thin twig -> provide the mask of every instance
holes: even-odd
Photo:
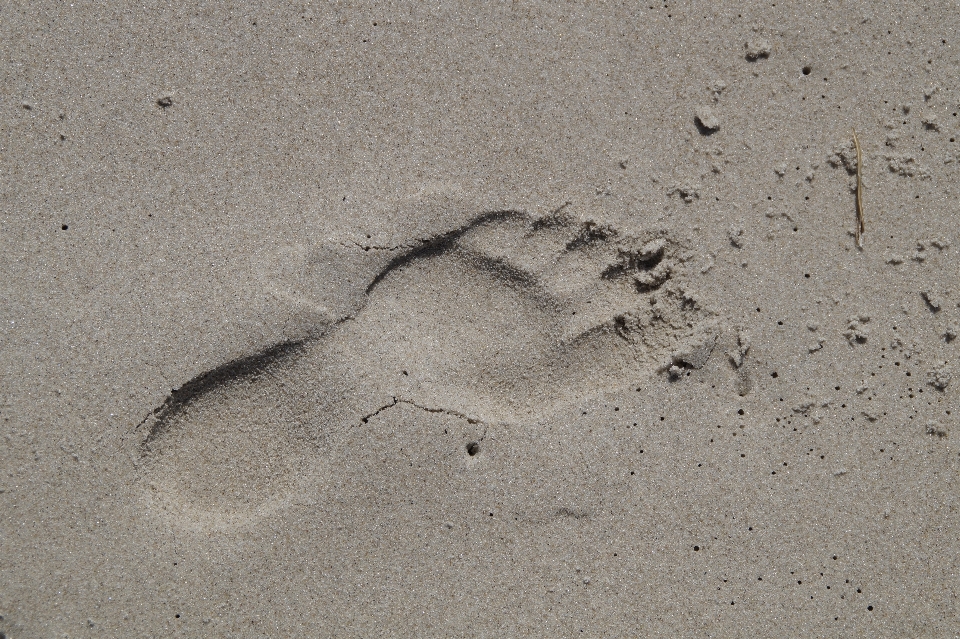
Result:
[[[855,145],[857,159],[856,176],[857,180],[856,189],[856,205],[857,211],[856,242],[858,248],[862,248],[862,234],[865,229],[863,205],[863,190],[861,174],[862,174],[862,154],[860,144],[855,129],[853,129],[853,137]]]

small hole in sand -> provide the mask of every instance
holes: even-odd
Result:
[[[480,449],[478,442],[471,442],[467,444],[466,449],[469,456],[475,456],[479,453]]]
[[[810,74],[812,70],[810,66],[803,66],[802,71],[803,75],[808,75]]]

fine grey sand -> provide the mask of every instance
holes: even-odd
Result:
[[[528,4],[303,5],[18,4],[0,8],[0,213],[0,637],[586,636],[953,637],[960,631],[960,551],[958,405],[960,118],[960,11],[955,4]],[[858,171],[866,228],[856,242]]]

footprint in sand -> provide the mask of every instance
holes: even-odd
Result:
[[[370,279],[359,309],[350,317],[327,326],[308,340],[278,345],[262,353],[222,365],[184,384],[142,423],[139,455],[154,504],[181,525],[203,530],[236,528],[314,492],[331,470],[325,453],[346,430],[360,426],[374,415],[400,404],[453,415],[483,426],[540,419],[563,404],[582,400],[592,393],[635,385],[641,377],[671,365],[700,367],[714,344],[713,317],[682,284],[683,259],[678,246],[665,237],[624,235],[608,225],[578,221],[561,213],[535,219],[523,213],[507,211],[484,214],[458,229],[430,239],[394,259]]]

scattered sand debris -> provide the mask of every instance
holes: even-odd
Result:
[[[921,296],[932,312],[936,313],[940,311],[943,305],[943,302],[940,296],[935,292],[929,289],[925,289],[920,291]]]
[[[866,315],[859,315],[849,319],[847,329],[842,333],[851,345],[860,344],[864,344],[868,341],[869,330],[865,325],[870,321],[870,317]]]
[[[926,434],[937,437],[941,439],[946,438],[948,434],[947,430],[938,422],[932,420],[927,422],[926,430]]]
[[[728,237],[732,245],[737,248],[743,248],[745,230],[743,226],[735,225],[728,230]]]
[[[748,60],[755,61],[761,58],[768,58],[772,52],[772,45],[768,40],[761,38],[755,38],[757,39],[752,39],[745,43],[746,53],[746,57]]]
[[[831,166],[838,168],[843,167],[851,175],[856,172],[858,164],[857,165],[856,147],[852,140],[836,145],[826,159]]]
[[[928,383],[929,384],[938,390],[943,391],[945,390],[952,380],[952,368],[945,364],[931,370],[927,373]]]
[[[718,101],[723,91],[727,88],[727,84],[721,80],[715,80],[708,88],[712,93],[713,101]]]
[[[707,106],[701,106],[696,109],[695,118],[700,127],[709,133],[716,131],[720,128],[720,122],[718,118],[711,107]]]
[[[890,155],[886,157],[889,171],[897,174],[902,177],[919,177],[922,179],[928,179],[931,177],[929,173],[917,163],[916,158],[910,155]]]
[[[676,195],[682,198],[684,202],[690,203],[697,199],[699,199],[700,195],[698,186],[687,183],[675,185],[668,193],[668,196]]]

